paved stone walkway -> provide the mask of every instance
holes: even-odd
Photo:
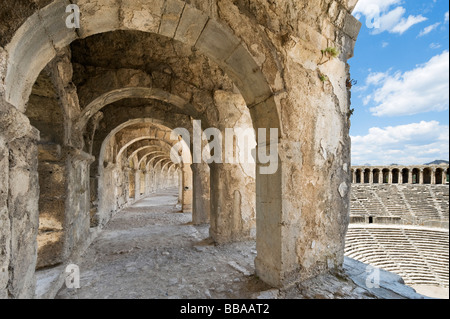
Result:
[[[177,189],[171,189],[151,196],[116,214],[84,255],[80,266],[81,278],[81,289],[75,290],[63,288],[56,298],[231,298],[251,297],[253,293],[270,288],[256,279],[254,274],[255,242],[248,242],[216,247],[208,243],[209,226],[192,226],[192,214],[179,213],[180,209],[177,205]]]

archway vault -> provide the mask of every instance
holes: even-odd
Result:
[[[257,58],[252,56],[246,48],[251,46],[251,39],[243,39],[243,34],[237,35],[230,27],[211,18],[201,11],[183,1],[175,0],[164,0],[148,3],[136,3],[132,1],[98,0],[93,8],[89,1],[82,0],[70,1],[79,6],[81,14],[81,29],[69,29],[66,25],[66,8],[71,2],[62,0],[53,2],[34,14],[22,25],[6,48],[8,55],[5,92],[6,100],[23,112],[33,84],[41,71],[56,55],[58,51],[77,39],[88,37],[95,34],[118,30],[136,30],[158,34],[174,39],[199,50],[224,69],[240,90],[247,104],[252,110],[252,116],[256,127],[280,127],[277,112],[273,98],[273,90],[268,83],[276,83],[275,78],[268,81],[257,62]],[[152,22],[148,24],[137,18],[138,13],[146,15]],[[248,24],[245,20],[241,24]]]

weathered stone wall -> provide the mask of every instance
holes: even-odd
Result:
[[[2,136],[0,134],[0,248],[1,252],[0,257],[0,298],[3,299],[8,297],[7,287],[9,279],[9,270],[8,270],[10,259],[11,228],[7,198],[8,200],[9,178],[9,150]]]
[[[0,149],[2,168],[1,198],[1,208],[0,249],[1,253],[0,262],[1,266],[0,285],[0,296],[8,298],[31,298],[34,294],[34,275],[37,255],[38,209],[39,188],[37,168],[37,141],[39,137],[38,131],[30,126],[28,119],[11,106],[0,99]]]

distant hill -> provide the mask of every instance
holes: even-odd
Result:
[[[430,163],[424,164],[425,165],[436,165],[445,164],[449,164],[449,161],[441,160],[436,160]]]

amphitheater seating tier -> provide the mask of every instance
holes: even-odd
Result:
[[[449,218],[449,185],[412,185],[406,184],[402,185],[396,184],[353,184],[351,198],[351,217],[372,217],[376,218],[385,217],[397,217],[401,218],[402,224],[424,226],[434,222],[441,223],[443,222],[448,224]]]
[[[348,257],[353,258],[376,267],[381,268],[396,273],[402,277],[407,285],[426,285],[439,286],[449,288],[449,234],[448,230],[433,230],[429,228],[388,227],[359,225],[351,225],[347,233],[345,253]]]

